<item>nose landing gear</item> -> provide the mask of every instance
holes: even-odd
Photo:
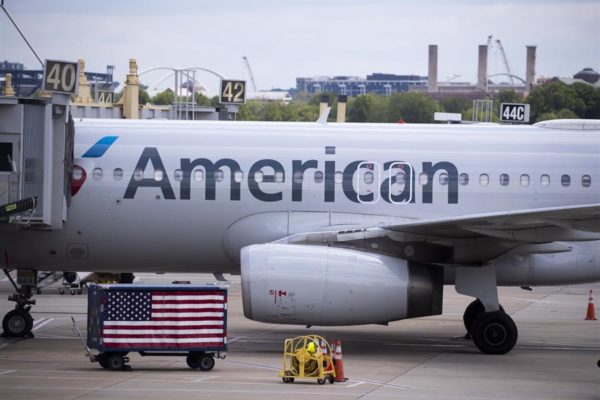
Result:
[[[33,319],[30,313],[31,306],[35,304],[33,297],[33,291],[36,290],[36,281],[37,275],[36,271],[28,270],[18,270],[17,280],[20,284],[15,283],[8,270],[4,268],[4,272],[15,289],[16,293],[10,295],[7,300],[16,302],[15,309],[7,313],[3,318],[2,325],[4,331],[2,336],[7,337],[33,337],[32,331],[33,323]]]

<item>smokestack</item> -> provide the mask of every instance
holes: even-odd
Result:
[[[536,55],[536,46],[526,46],[527,51],[526,66],[526,91],[529,92],[532,90],[535,79]]]
[[[488,56],[488,45],[479,45],[478,68],[478,77],[477,88],[480,90],[485,91],[487,90],[488,72],[487,68]]]
[[[429,53],[428,58],[429,62],[428,69],[428,92],[438,92],[438,82],[437,78],[438,70],[438,45],[429,45]]]
[[[338,98],[337,113],[337,122],[339,123],[343,123],[345,122],[346,112],[347,99],[347,95],[338,95],[337,100]]]
[[[320,98],[319,115],[322,115],[323,113],[327,108],[329,104],[329,96],[327,95],[321,95]]]

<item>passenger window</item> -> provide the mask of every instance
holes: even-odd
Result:
[[[243,179],[243,172],[239,170],[238,170],[234,172],[234,181],[238,183],[241,183]]]
[[[96,180],[101,180],[103,177],[103,170],[100,168],[95,168],[93,171],[93,178]]]
[[[222,182],[224,179],[224,174],[223,170],[219,169],[220,170],[215,171],[215,181],[218,182]]]
[[[481,174],[479,178],[480,185],[485,186],[487,186],[489,183],[489,175],[487,174]]]
[[[293,179],[295,183],[302,183],[303,181],[303,172],[301,171],[296,171],[295,173],[294,171]]]
[[[510,179],[508,174],[501,174],[500,177],[500,184],[503,186],[507,186],[509,183],[509,179]]]
[[[541,175],[540,182],[542,186],[549,186],[550,184],[550,176],[546,174],[542,174],[544,175]]]
[[[123,170],[120,168],[115,168],[113,172],[113,179],[117,181],[119,181],[123,179]]]
[[[585,187],[590,187],[592,183],[590,175],[583,175],[582,178],[582,186]]]
[[[398,172],[396,175],[396,183],[399,184],[404,184],[405,182],[405,173],[403,172]]]
[[[274,180],[276,183],[280,183],[284,182],[284,173],[280,171],[277,171],[274,176]]]
[[[428,181],[428,175],[425,173],[421,173],[419,176],[419,181],[422,186],[427,185]]]
[[[154,180],[157,181],[162,181],[163,177],[163,170],[162,170],[159,169],[154,171]]]
[[[143,170],[139,169],[136,169],[134,172],[134,180],[137,181],[141,181],[143,177]]]
[[[459,184],[462,185],[468,185],[469,181],[469,175],[466,173],[461,173],[459,176]]]
[[[257,183],[261,183],[263,181],[264,177],[264,173],[261,171],[256,171],[254,175],[254,179]]]
[[[194,181],[203,181],[204,177],[204,171],[200,170],[195,170],[194,173]]]
[[[183,173],[181,169],[176,169],[174,172],[174,177],[175,181],[182,181],[183,179]]]
[[[522,174],[520,177],[520,182],[521,186],[525,187],[529,186],[530,182],[530,178],[529,175],[525,174]]]
[[[314,181],[317,183],[322,183],[324,178],[324,175],[322,171],[315,171],[314,176]]]
[[[570,175],[565,174],[561,176],[561,185],[565,187],[571,186],[570,185],[570,180],[571,182]]]
[[[364,173],[364,180],[365,184],[372,184],[374,180],[374,176],[373,172],[369,172],[371,171]]]
[[[439,176],[439,181],[440,185],[447,185],[448,183],[448,174],[446,173],[441,173]]]
[[[343,173],[341,171],[337,171],[335,174],[335,183],[339,184],[343,182]]]
[[[76,165],[73,169],[72,176],[73,179],[77,181],[81,180],[83,176],[84,172],[84,171],[81,167],[77,166]]]

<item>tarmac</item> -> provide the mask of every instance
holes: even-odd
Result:
[[[481,354],[471,341],[465,338],[461,314],[472,299],[455,293],[452,286],[445,287],[443,315],[395,322],[385,326],[374,325],[337,328],[287,326],[253,322],[243,317],[239,276],[231,276],[229,284],[228,335],[229,351],[225,360],[218,360],[210,373],[188,369],[184,357],[144,357],[130,353],[131,371],[107,371],[85,357],[82,343],[72,328],[71,315],[84,331],[87,315],[87,295],[59,295],[56,286],[35,297],[38,303],[31,309],[34,320],[33,339],[0,338],[0,398],[13,400],[24,399],[195,399],[204,398],[237,399],[403,399],[600,399],[600,321],[585,321],[589,289],[593,289],[600,299],[600,283],[584,285],[534,288],[531,292],[516,288],[499,288],[501,304],[514,319],[519,329],[519,339],[515,348],[506,355],[496,356]],[[281,365],[284,339],[304,334],[315,334],[342,341],[344,368],[348,382],[320,385],[310,379],[285,385],[277,375]],[[139,274],[142,283],[169,283],[175,280],[189,280],[193,283],[214,282],[212,275]],[[0,311],[2,316],[14,306],[5,299],[12,290],[9,282],[0,280]]]

